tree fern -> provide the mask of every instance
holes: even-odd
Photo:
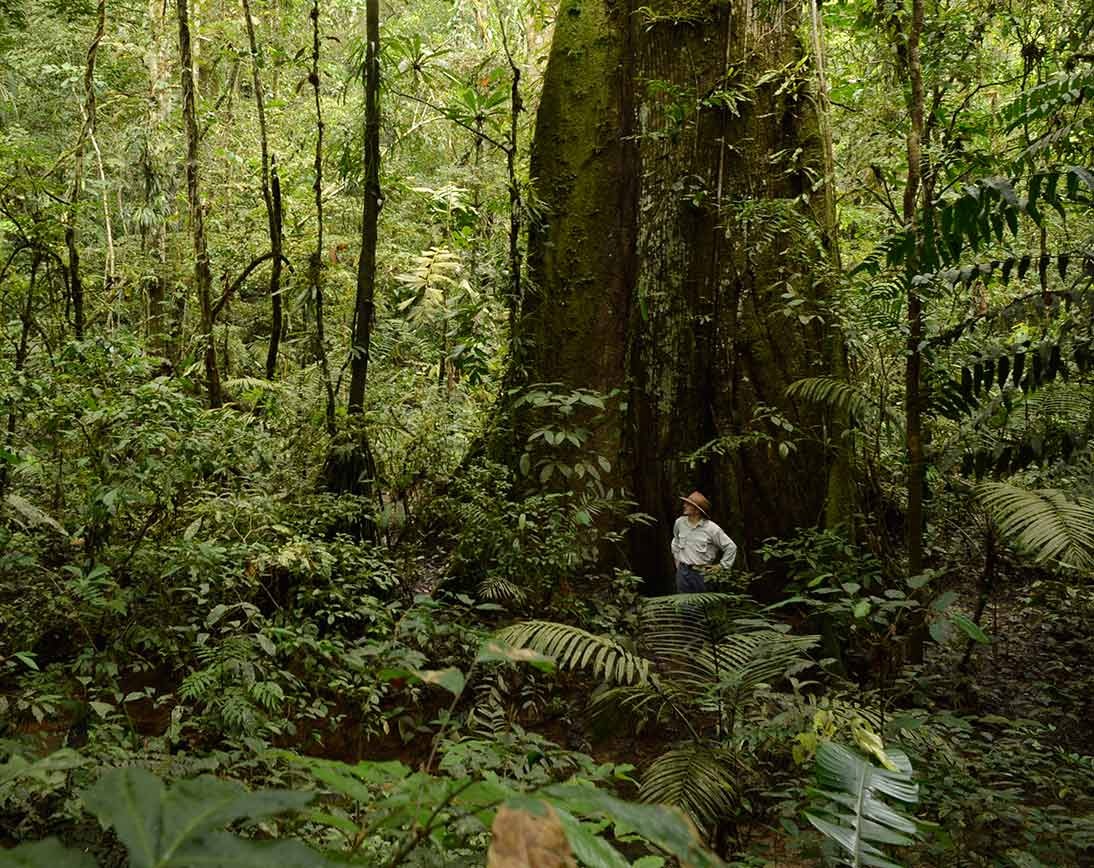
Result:
[[[905,846],[913,844],[917,828],[914,820],[888,806],[881,797],[888,796],[906,804],[918,802],[918,785],[912,781],[912,766],[904,752],[887,748],[885,754],[894,766],[894,770],[878,768],[859,754],[834,742],[822,742],[817,751],[815,772],[818,788],[810,792],[824,801],[823,807],[805,814],[810,823],[844,849],[840,863],[852,866],[881,866],[885,868],[898,868],[877,845],[881,844]]]
[[[1038,562],[1054,561],[1086,571],[1094,570],[1094,500],[1084,497],[1070,498],[1062,491],[1054,489],[1027,490],[1004,483],[982,483],[976,490],[979,499],[995,521],[1003,538],[1030,551]]]

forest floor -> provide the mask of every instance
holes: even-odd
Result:
[[[989,647],[975,647],[967,677],[962,682],[961,712],[1037,722],[1054,728],[1053,746],[1090,753],[1094,750],[1094,736],[1090,728],[1094,710],[1094,595],[1046,578],[1033,578],[1019,585],[1002,588],[987,605],[982,625],[993,641]],[[955,666],[960,655],[946,648],[936,662],[939,667]]]

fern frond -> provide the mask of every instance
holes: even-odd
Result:
[[[645,683],[650,677],[649,662],[608,637],[595,635],[576,627],[560,623],[534,620],[513,625],[499,631],[498,638],[516,648],[528,648],[555,659],[560,668],[585,669],[611,683],[628,685]]]
[[[737,800],[735,781],[739,773],[737,761],[730,751],[714,745],[692,743],[671,749],[654,760],[643,775],[640,786],[640,797],[643,801],[665,804],[678,807],[684,811],[702,828],[708,829],[720,818],[731,815]]]
[[[1038,562],[1054,561],[1086,571],[1094,570],[1094,500],[1083,497],[1071,499],[1062,491],[1055,489],[1027,490],[1004,483],[983,483],[976,488],[977,496],[996,523],[1003,538],[1029,550]]]
[[[841,414],[848,414],[858,419],[873,418],[883,415],[880,408],[868,395],[846,381],[830,377],[812,377],[798,380],[788,386],[786,390],[788,397],[823,406]],[[901,420],[894,410],[886,408],[885,415],[893,422],[899,424]]]
[[[242,391],[277,392],[286,390],[287,383],[246,376],[225,380],[222,385],[231,392]]]
[[[1086,99],[1094,98],[1094,66],[1073,72],[1061,72],[1051,77],[1047,81],[1024,92],[1003,109],[1003,116],[1008,120],[1007,133],[1020,126],[1044,119]]]
[[[192,672],[184,678],[180,686],[179,695],[181,699],[203,699],[219,681],[219,670],[214,667]]]

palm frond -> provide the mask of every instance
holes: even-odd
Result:
[[[553,658],[561,668],[585,669],[611,683],[627,685],[644,683],[650,678],[649,661],[629,651],[613,639],[593,634],[574,626],[553,622],[534,620],[516,624],[499,631],[498,637],[515,648],[528,648]]]
[[[805,654],[819,642],[819,636],[793,636],[770,629],[730,636],[712,647],[700,651],[696,656],[700,665],[713,677],[732,684],[736,690],[754,690],[762,684],[772,683],[811,664]]]
[[[914,819],[893,809],[881,799],[885,795],[908,805],[918,801],[918,785],[912,781],[912,766],[904,752],[889,748],[884,752],[897,770],[880,769],[859,754],[839,744],[825,741],[818,746],[815,769],[818,788],[811,793],[825,800],[824,808],[804,814],[813,826],[840,845],[846,853],[841,861],[852,866],[881,866],[885,868],[898,868],[897,864],[888,860],[878,844],[906,846],[914,843],[917,827]]]
[[[640,798],[644,801],[679,807],[693,819],[701,829],[708,828],[720,818],[731,815],[737,799],[735,781],[739,774],[738,764],[731,752],[716,745],[701,743],[690,743],[669,750],[653,761],[643,774],[640,786]]]
[[[645,655],[663,664],[671,665],[671,661],[691,659],[696,646],[714,644],[732,631],[737,620],[755,614],[757,606],[746,598],[733,594],[706,592],[694,594],[681,594],[645,600],[639,613],[641,649]]]
[[[1045,415],[1051,415],[1078,427],[1085,423],[1089,417],[1091,406],[1094,401],[1094,388],[1087,385],[1057,382],[1051,387],[1032,394],[1026,401],[1030,417],[1041,418]]]
[[[720,611],[728,611],[752,614],[758,610],[756,603],[744,595],[721,592],[707,592],[679,594],[648,598],[642,602],[642,615],[652,617],[665,612],[693,611],[699,609],[705,612]]]
[[[493,575],[483,579],[477,588],[477,592],[480,599],[496,603],[520,605],[525,602],[527,595],[525,590],[513,582],[503,576]]]
[[[625,729],[638,734],[651,719],[662,722],[673,717],[674,713],[691,711],[691,697],[683,692],[677,683],[665,680],[651,681],[643,684],[615,687],[595,692],[589,701],[588,711],[591,722],[600,732],[616,732]]]
[[[987,482],[977,486],[976,493],[985,508],[995,521],[1003,538],[1030,551],[1038,562],[1054,561],[1086,571],[1094,569],[1094,500],[1085,497],[1069,498],[1063,491],[1056,489],[1028,490],[1004,483]]]

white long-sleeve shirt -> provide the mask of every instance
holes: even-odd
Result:
[[[715,522],[702,517],[693,527],[686,516],[680,516],[674,524],[671,550],[675,562],[696,566],[709,565],[719,561],[720,566],[728,568],[733,564],[737,551],[737,545]]]

